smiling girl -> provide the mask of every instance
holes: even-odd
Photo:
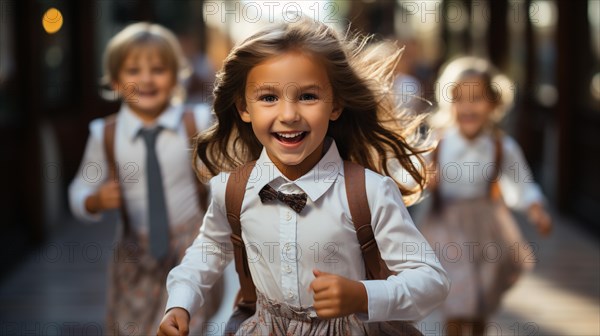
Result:
[[[503,294],[517,279],[522,270],[531,267],[534,260],[531,249],[524,241],[513,218],[505,204],[517,210],[526,210],[530,220],[544,237],[551,231],[551,220],[544,208],[542,193],[531,178],[531,172],[517,143],[509,136],[500,131],[498,124],[511,103],[513,94],[510,82],[485,60],[472,57],[463,57],[450,62],[444,69],[437,84],[440,112],[432,118],[435,126],[447,126],[433,155],[437,176],[432,183],[433,208],[422,224],[422,232],[433,247],[452,280],[452,287],[448,298],[442,306],[447,319],[446,335],[484,335],[486,319],[496,310]]]

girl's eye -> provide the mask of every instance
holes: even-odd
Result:
[[[317,100],[318,98],[315,94],[309,93],[305,93],[300,95],[300,100],[306,101]]]
[[[129,75],[135,75],[139,72],[139,68],[128,68],[124,71]]]
[[[167,70],[163,67],[154,67],[153,69],[152,67],[152,72],[156,74],[161,74],[165,72]]]
[[[275,102],[277,101],[277,97],[274,95],[266,94],[268,95],[263,95],[259,97],[259,100],[264,102],[268,102],[270,103]]]

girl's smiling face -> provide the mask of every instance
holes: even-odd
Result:
[[[151,122],[162,113],[169,103],[176,83],[176,76],[174,72],[160,56],[159,52],[150,47],[141,47],[131,51],[122,64],[118,73],[118,80],[113,83],[113,88],[118,91],[125,103],[130,107],[133,112],[146,122]]]
[[[492,114],[497,105],[491,92],[488,91],[483,80],[477,77],[468,77],[461,81],[455,88],[453,92],[453,96],[452,111],[454,115],[460,131],[467,139],[472,139],[478,136],[490,122]]]
[[[255,135],[265,148],[269,157],[283,174],[293,181],[304,174],[320,161],[324,141],[330,121],[336,120],[341,114],[341,107],[334,102],[332,91],[325,67],[316,57],[299,51],[290,51],[281,55],[269,58],[252,68],[247,77],[245,91],[245,101],[236,104],[242,120],[251,124]]]

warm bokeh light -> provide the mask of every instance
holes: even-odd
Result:
[[[63,18],[62,14],[58,9],[54,8],[49,8],[44,14],[42,18],[42,24],[45,31],[50,34],[54,34],[60,30],[63,24]]]

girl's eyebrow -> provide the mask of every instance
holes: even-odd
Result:
[[[311,90],[315,89],[316,90],[320,90],[322,89],[320,85],[316,84],[312,84],[308,85],[301,87],[300,88],[301,91]]]
[[[318,84],[315,83],[303,86],[301,86],[295,83],[289,83],[283,86],[278,83],[266,83],[260,86],[254,85],[254,92],[264,91],[268,91],[272,90],[274,91],[279,90],[282,88],[286,90],[286,91],[292,88],[296,88],[301,91],[314,90],[322,90],[322,87]]]

